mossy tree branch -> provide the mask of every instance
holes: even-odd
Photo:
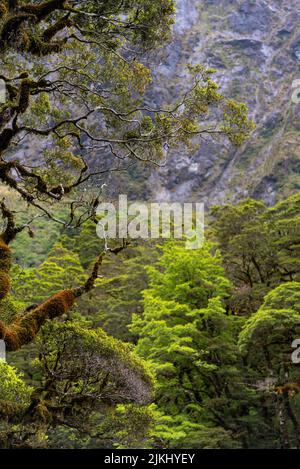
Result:
[[[242,106],[234,105],[218,92],[218,87],[211,79],[211,73],[200,66],[192,70],[188,90],[166,109],[153,109],[146,105],[143,96],[151,78],[150,72],[139,57],[145,51],[154,47],[168,37],[173,20],[174,4],[171,0],[129,0],[125,2],[86,0],[81,1],[48,0],[33,3],[20,1],[10,9],[6,3],[0,1],[2,16],[0,20],[0,52],[3,56],[4,68],[1,72],[8,89],[9,101],[0,107],[0,181],[15,191],[29,204],[41,211],[50,218],[61,223],[51,212],[51,204],[65,199],[92,176],[123,168],[135,161],[164,166],[167,148],[175,148],[179,143],[188,144],[196,137],[220,135],[226,136],[232,141],[245,138],[252,128],[247,118],[247,110]],[[91,275],[84,286],[58,293],[30,311],[26,311],[10,324],[0,323],[0,338],[4,338],[8,350],[15,350],[32,341],[44,323],[67,312],[78,297],[92,289],[104,256],[103,252],[96,261]],[[0,299],[5,297],[10,289],[10,269],[12,258],[9,244],[17,233],[12,213],[2,204],[2,213],[7,222],[7,227],[0,237]],[[12,155],[22,148],[20,143],[32,143],[30,139],[47,147],[61,175],[48,164],[46,150],[38,150],[34,159],[41,164],[29,167],[24,160],[13,159]],[[95,208],[99,199],[97,195],[85,205],[81,201],[75,218],[74,204],[70,201],[70,221],[63,226],[78,226],[85,220],[95,216]],[[203,122],[213,106],[219,115],[226,111],[226,122],[218,125]],[[86,161],[86,153],[99,154],[97,171],[91,171]],[[117,162],[117,168],[103,164],[102,154]],[[20,59],[14,69],[12,58],[17,54]],[[84,219],[82,212],[88,213]]]
[[[70,310],[77,298],[93,289],[101,266],[104,258],[108,251],[116,255],[126,248],[127,244],[125,241],[122,246],[112,249],[108,249],[102,252],[96,260],[91,274],[83,286],[61,291],[33,309],[27,310],[10,324],[6,324],[0,320],[0,339],[5,341],[7,351],[15,351],[28,344],[34,340],[40,329],[46,322],[67,313]],[[10,279],[9,272],[11,265],[11,251],[8,245],[15,237],[17,233],[23,230],[25,226],[16,227],[13,213],[7,207],[3,201],[0,206],[3,216],[7,221],[7,225],[5,230],[0,237],[0,299],[2,299],[9,293],[10,285]]]

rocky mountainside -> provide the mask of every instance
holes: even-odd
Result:
[[[154,90],[158,100],[166,99],[184,79],[184,66],[186,62],[199,63],[216,68],[215,80],[221,84],[222,92],[228,96],[247,103],[257,127],[251,139],[241,148],[235,150],[219,143],[208,143],[202,146],[198,153],[193,155],[178,153],[170,157],[166,167],[153,171],[147,180],[144,191],[147,196],[159,200],[203,200],[209,203],[218,203],[226,200],[235,201],[248,195],[263,199],[269,204],[300,189],[300,161],[299,157],[300,105],[293,102],[293,82],[300,79],[300,5],[298,0],[178,0],[178,11],[173,43],[162,54],[160,65],[155,73]]]
[[[172,42],[152,57],[149,63],[154,75],[154,81],[148,97],[150,104],[155,106],[173,102],[185,85],[186,63],[199,63],[218,70],[214,78],[221,86],[221,90],[226,96],[247,103],[257,127],[251,138],[242,148],[236,149],[217,142],[205,142],[194,155],[182,150],[170,155],[165,167],[157,169],[135,165],[130,170],[130,174],[112,174],[107,182],[113,196],[124,192],[132,199],[145,199],[163,201],[202,201],[212,204],[228,201],[234,202],[248,196],[264,199],[270,206],[280,199],[300,189],[300,150],[298,145],[300,134],[300,104],[294,103],[292,97],[295,92],[293,85],[298,79],[299,96],[300,100],[300,0],[177,0],[177,16]],[[40,146],[32,140],[20,149],[18,158],[32,161],[32,154],[39,155]],[[89,155],[92,166],[97,165],[98,155]],[[100,186],[104,181],[96,181]]]

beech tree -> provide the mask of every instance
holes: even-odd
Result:
[[[152,365],[157,377],[156,392],[157,413],[153,440],[164,447],[190,447],[203,448],[208,447],[223,448],[234,447],[235,443],[232,437],[242,431],[239,413],[242,406],[242,390],[237,349],[234,342],[237,319],[226,315],[224,299],[230,295],[230,284],[220,264],[221,259],[218,252],[214,252],[213,245],[207,243],[201,250],[186,250],[184,245],[172,242],[163,246],[163,255],[154,267],[149,268],[150,281],[149,288],[144,291],[144,312],[142,316],[134,314],[131,330],[139,336],[137,352]]]
[[[199,66],[190,68],[193,77],[185,92],[176,103],[169,103],[165,109],[150,109],[143,99],[143,94],[152,77],[143,60],[145,54],[167,38],[174,18],[174,1],[130,0],[125,2],[61,0],[25,1],[12,2],[0,1],[1,19],[0,31],[1,79],[6,84],[7,100],[0,108],[0,180],[16,192],[21,198],[48,218],[69,228],[79,226],[89,219],[94,219],[99,195],[92,191],[85,197],[79,190],[92,176],[123,169],[132,159],[162,164],[166,150],[181,142],[186,144],[197,136],[225,135],[235,144],[240,144],[254,125],[248,121],[246,107],[224,98],[211,78],[212,71]],[[71,307],[78,297],[92,288],[103,258],[101,253],[94,266],[92,275],[83,286],[58,293],[11,324],[0,323],[0,338],[4,340],[8,350],[15,350],[32,341],[45,321],[61,315]],[[5,223],[0,244],[1,273],[0,300],[9,293],[12,255],[9,245],[27,224],[18,226],[15,215],[3,200],[0,206]],[[68,207],[68,216],[62,219],[54,215],[56,206],[64,201]],[[209,108],[217,108],[220,117],[218,125],[207,120]],[[89,168],[88,154],[97,153],[97,169]],[[30,148],[28,159],[19,155],[26,146]]]

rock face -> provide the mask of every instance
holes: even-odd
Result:
[[[250,196],[263,199],[270,204],[300,189],[300,160],[299,155],[300,105],[296,101],[296,87],[300,88],[300,5],[298,0],[178,0],[178,11],[173,44],[163,51],[161,66],[156,70],[153,95],[158,103],[170,97],[183,78],[183,70],[185,62],[200,63],[218,69],[215,80],[219,82],[225,95],[248,104],[251,117],[255,120],[257,128],[250,140],[241,149],[229,149],[219,143],[205,143],[195,155],[175,154],[170,157],[166,167],[153,171],[146,184],[145,192],[149,197],[159,200],[199,200],[214,203],[238,200],[243,197]],[[297,87],[294,80],[299,80]]]
[[[187,63],[200,63],[218,70],[214,78],[221,86],[221,91],[227,96],[248,104],[250,115],[258,127],[248,142],[238,149],[231,148],[227,145],[215,142],[206,142],[192,155],[183,150],[170,155],[165,167],[158,169],[136,165],[131,167],[130,174],[111,174],[108,184],[114,197],[123,192],[131,199],[144,199],[162,201],[201,201],[211,205],[227,201],[234,202],[248,196],[262,199],[270,205],[300,189],[300,73],[300,0],[177,0],[177,16],[172,43],[151,58],[149,65],[154,74],[154,84],[147,98],[153,107],[174,101],[185,82]],[[38,145],[31,141],[15,157],[29,161],[32,153],[38,153]],[[96,164],[91,156],[90,165]]]

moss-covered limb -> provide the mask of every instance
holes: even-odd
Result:
[[[4,201],[3,199],[0,204],[0,208],[2,212],[3,218],[7,219],[7,225],[5,230],[0,236],[1,238],[7,245],[13,241],[19,233],[23,231],[24,229],[29,227],[32,222],[34,218],[30,221],[28,223],[21,225],[17,225],[16,222],[14,214],[11,210],[9,210]]]
[[[1,180],[11,187],[20,191],[21,187],[17,188],[18,184],[9,174],[12,169],[16,170],[24,179],[36,181],[35,190],[40,194],[47,195],[50,199],[60,200],[63,195],[69,193],[73,187],[73,185],[69,186],[56,186],[53,188],[48,188],[46,181],[39,175],[29,170],[24,166],[17,161],[12,161],[0,164],[0,180]],[[20,192],[23,197],[27,202],[31,203],[31,202],[34,197],[24,191]],[[2,165],[2,172],[1,170]]]
[[[92,272],[85,284],[81,287],[75,288],[74,291],[75,296],[78,297],[82,296],[83,294],[88,292],[92,290],[94,287],[96,279],[98,278],[99,270],[103,262],[103,260],[105,256],[108,252],[112,253],[116,255],[120,252],[124,250],[129,244],[128,242],[124,240],[123,245],[119,246],[115,248],[109,248],[102,252],[98,257],[95,262],[93,267]]]
[[[30,96],[32,91],[44,85],[45,86],[44,82],[39,83],[32,80],[28,77],[27,73],[25,73],[20,76],[21,82],[18,87],[10,83],[11,80],[1,76],[0,78],[5,80],[10,101],[0,113],[0,156],[9,147],[14,136],[18,133],[17,120],[18,114],[24,114],[30,105]],[[5,128],[6,124],[14,118],[12,127],[8,128]],[[4,169],[3,163],[0,169],[2,174]]]
[[[277,386],[275,389],[275,392],[279,395],[293,396],[299,393],[300,391],[300,382],[299,380],[295,382],[290,382],[285,384],[281,386]]]
[[[3,218],[7,220],[7,224],[6,228],[0,236],[0,300],[6,297],[10,291],[11,283],[9,272],[11,267],[12,261],[12,255],[10,247],[8,245],[15,237],[18,231],[15,224],[15,220],[13,214],[7,207],[3,200],[0,204],[0,209],[1,209]]]
[[[67,26],[71,25],[70,17],[70,12],[45,30],[41,38],[26,31],[26,22],[32,20],[31,22],[36,23],[41,21],[56,10],[64,9],[64,0],[52,0],[36,5],[25,5],[17,9],[16,7],[8,12],[6,5],[2,1],[0,4],[0,12],[3,11],[2,15],[6,19],[0,33],[0,50],[8,46],[18,44],[18,48],[36,55],[44,56],[53,53],[58,53],[66,43],[66,39],[58,41],[50,42],[53,37]],[[14,12],[13,16],[7,14]]]
[[[10,276],[9,272],[12,264],[12,253],[10,248],[9,243],[15,239],[16,235],[24,229],[26,225],[22,226],[17,226],[15,222],[15,218],[13,212],[9,210],[4,201],[0,201],[0,208],[3,217],[7,222],[5,230],[1,233],[0,238],[0,300],[6,297],[10,290],[11,283]]]
[[[15,134],[14,130],[10,128],[6,129],[4,129],[0,134],[0,156],[6,150],[7,150]]]
[[[19,130],[17,124],[18,113],[19,114],[25,113],[30,103],[30,97],[31,91],[39,86],[38,84],[28,78],[26,73],[23,76],[27,78],[22,78],[21,84],[18,87],[10,83],[11,80],[6,79],[6,87],[9,97],[9,101],[1,111],[0,114],[0,156],[4,151],[8,149],[14,136],[18,133]],[[0,169],[0,178],[4,172],[8,169],[3,162]],[[12,121],[12,126],[5,128],[9,121]]]
[[[18,93],[18,89],[16,86],[12,85],[12,79],[9,78],[1,74],[0,75],[0,79],[4,81],[6,86],[6,90],[7,90],[9,96],[9,100],[12,101],[15,99]],[[1,11],[0,9],[0,13],[1,15]]]
[[[11,251],[7,244],[0,238],[0,301],[7,296],[10,290],[11,284],[10,277],[9,273],[12,262],[12,258]]]
[[[37,90],[45,88],[47,88],[48,84],[47,82],[43,80],[39,81],[35,81],[26,76],[26,77],[22,79],[19,89],[18,98],[18,102],[16,106],[15,105],[15,110],[19,113],[24,113],[28,109],[30,102],[30,95]]]
[[[13,167],[13,163],[12,165],[11,162],[0,162],[0,180],[6,184],[20,194],[23,199],[29,204],[31,204],[39,209],[39,205],[34,202],[34,196],[22,188],[19,184],[19,182],[10,175],[9,172]],[[2,151],[1,144],[1,138],[3,134],[7,131],[12,130],[8,134],[6,143],[4,149],[5,151],[7,148],[7,146],[12,139],[16,133],[11,129],[5,129],[0,136],[0,156]],[[44,210],[45,214],[47,212]]]
[[[66,2],[66,0],[49,0],[38,4],[24,5],[20,7],[21,11],[35,15],[39,21],[43,20],[44,19],[49,15],[55,11],[58,10],[63,10],[65,6]]]
[[[99,270],[105,256],[105,252],[104,252],[99,255],[99,256],[94,264],[92,272],[90,276],[86,282],[82,287],[79,287],[74,290],[76,297],[79,297],[93,289],[95,282],[98,277]]]
[[[0,132],[3,128],[4,129],[11,119],[13,114],[13,111],[11,107],[7,105],[2,108],[0,112]]]
[[[35,94],[43,91],[48,89],[49,83],[45,80],[40,80],[36,81],[30,78],[26,72],[20,78],[21,82],[18,88],[14,86],[13,92],[17,102],[12,108],[12,110],[18,113],[25,113],[28,108],[30,104],[30,98],[31,94]]]
[[[77,297],[91,290],[97,277],[99,268],[105,254],[101,254],[96,262],[91,276],[83,287],[61,291],[33,309],[28,311],[8,325],[0,320],[0,339],[5,341],[7,351],[14,351],[19,349],[23,346],[32,342],[45,322],[49,319],[51,320],[68,312],[73,305]],[[11,258],[11,251],[6,244],[0,242],[0,255],[5,253],[7,248],[9,251],[9,269]]]
[[[6,324],[0,320],[0,339],[5,340],[7,351],[15,351],[28,344],[33,341],[40,329],[48,319],[51,320],[68,312],[73,305],[77,298],[93,289],[100,267],[107,252],[111,252],[117,254],[127,247],[127,242],[122,246],[102,252],[96,260],[90,276],[83,286],[72,289],[64,290],[58,293],[34,308],[26,311],[22,315],[18,317],[10,324]],[[0,264],[0,299],[1,297],[1,287],[4,297],[9,292],[10,280],[8,273],[11,265],[11,250],[2,238],[0,241],[0,263],[2,261],[2,269]],[[12,234],[18,230],[12,220]]]
[[[73,290],[65,290],[55,295],[26,314],[15,319],[11,324],[7,325],[4,322],[0,321],[0,338],[5,341],[7,351],[15,351],[28,344],[34,340],[40,329],[48,319],[52,319],[59,317],[68,312],[68,311],[73,305],[76,297]]]
[[[34,55],[40,56],[44,56],[48,55],[52,53],[59,53],[63,48],[66,45],[68,38],[65,38],[61,40],[57,41],[50,42],[44,41],[41,39],[37,37],[33,37],[29,38],[28,43],[26,47],[27,51]]]
[[[9,18],[4,24],[1,31],[0,36],[0,49],[2,48],[11,41],[13,41],[15,38],[24,22],[33,17],[32,16],[32,15],[24,13],[21,13]]]
[[[19,180],[14,178],[10,173],[13,169],[25,179],[36,179],[35,191],[41,194],[47,195],[50,199],[60,200],[65,193],[69,193],[76,184],[70,186],[64,187],[63,186],[55,187],[55,192],[52,192],[51,188],[48,189],[46,183],[42,177],[28,170],[21,164],[17,161],[0,161],[0,181],[4,182],[8,186],[18,192],[25,201],[43,212],[49,218],[55,221],[59,221],[54,217],[53,217],[49,211],[38,204],[34,195],[26,190],[20,185]],[[11,140],[15,136],[19,129],[15,131],[12,129],[5,129],[0,135],[0,156],[8,147]]]
[[[5,17],[7,15],[8,11],[7,2],[5,1],[0,1],[0,15],[1,17]]]
[[[70,13],[68,13],[68,14],[59,19],[58,21],[44,31],[43,36],[42,34],[42,39],[46,42],[50,41],[58,32],[62,31],[65,27],[69,27],[72,26],[73,22],[70,18]]]
[[[40,305],[31,310],[27,311],[24,315],[17,318],[11,324],[7,325],[0,320],[0,338],[5,341],[6,345],[8,351],[16,350],[29,343],[34,339],[41,327],[46,321],[62,315],[70,309],[74,302],[76,297],[73,290],[65,290],[55,295]],[[0,236],[0,299],[5,298],[9,292],[10,288],[10,277],[9,273],[12,262],[12,253],[9,244],[25,226],[17,227],[15,221],[15,217],[2,200],[0,207],[3,217],[7,222],[6,228]]]
[[[16,227],[15,218],[14,214],[13,213],[6,205],[3,199],[0,204],[0,208],[2,213],[3,218],[7,220],[7,225],[5,230],[1,235],[1,239],[8,245],[16,236],[20,229]]]
[[[2,133],[0,133],[0,153],[8,148],[12,138],[19,130],[17,126],[17,122],[18,114],[24,114],[30,105],[30,98],[31,94],[40,92],[48,88],[49,84],[46,80],[35,81],[29,78],[27,73],[23,73],[18,79],[22,80],[19,86],[12,85],[10,80],[2,76],[0,78],[4,79],[9,96],[9,101],[1,111],[0,114],[0,131],[5,127],[8,122],[14,118],[13,124],[12,128],[4,129]]]
[[[29,105],[30,92],[32,87],[32,83],[30,79],[23,79],[21,83],[19,95],[19,100],[17,108],[18,113],[24,113],[27,109]]]
[[[11,267],[12,261],[12,257],[11,250],[5,240],[1,235],[0,238],[0,301],[7,296],[10,290],[11,283],[10,278],[9,272]]]

